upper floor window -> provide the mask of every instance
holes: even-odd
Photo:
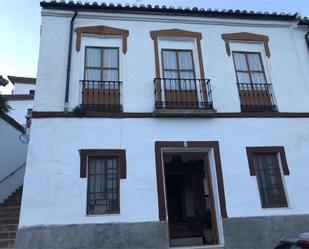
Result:
[[[201,44],[202,34],[198,32],[194,32],[175,28],[176,29],[158,30],[154,30],[149,33],[154,42],[155,54],[155,62],[156,76],[154,80],[155,92],[155,107],[159,112],[163,112],[160,110],[168,109],[173,112],[177,109],[213,109],[210,83],[210,79],[205,79],[202,52]]]
[[[267,83],[264,69],[260,53],[252,52],[233,52],[233,55],[236,73],[238,83],[248,83],[263,84]]]
[[[194,65],[193,60],[192,50],[173,50],[163,49],[162,52],[163,75],[164,78],[183,79],[194,79],[195,77]]]
[[[84,76],[85,80],[98,81],[119,81],[119,48],[99,47],[86,47],[85,54],[85,72]]]
[[[233,57],[235,70],[241,105],[241,111],[277,111],[272,85],[267,82],[267,80],[261,54],[258,52],[243,52],[233,51]]]
[[[84,76],[84,80],[82,80],[82,105],[84,110],[89,111],[117,112],[122,111],[121,96],[121,81],[119,81],[119,47],[91,47],[87,46],[85,49]]]

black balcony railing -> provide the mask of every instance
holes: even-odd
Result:
[[[85,80],[81,80],[82,88],[82,102],[81,106],[84,111],[107,112],[121,112],[123,109],[121,103],[122,81],[101,81]]]
[[[242,83],[238,83],[237,85],[238,87],[241,105],[241,111],[246,112],[257,112],[266,111],[273,112],[277,111],[277,107],[273,90],[271,84],[260,84]]]
[[[155,108],[158,109],[213,109],[212,94],[210,83],[210,79],[185,79],[163,78],[155,78],[154,80],[155,92],[154,90],[155,98]]]

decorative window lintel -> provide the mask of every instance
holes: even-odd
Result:
[[[269,43],[269,38],[267,35],[263,35],[245,32],[240,32],[236,33],[228,33],[222,34],[222,39],[224,40],[226,48],[226,51],[229,56],[231,55],[231,51],[229,42],[232,41],[244,41],[255,42],[259,42],[263,43],[265,51],[267,57],[270,57],[270,51],[268,41]]]
[[[81,43],[81,37],[82,33],[88,34],[105,35],[117,35],[122,37],[122,45],[123,53],[126,54],[127,50],[127,38],[129,34],[129,31],[124,29],[115,28],[101,25],[102,26],[98,26],[80,27],[75,29],[76,35],[77,35],[76,42],[76,51],[78,52],[80,51]]]
[[[119,160],[120,179],[126,179],[126,155],[125,150],[117,149],[81,149],[80,151],[79,149],[80,157],[80,178],[86,178],[87,176],[87,160],[89,156],[116,156],[120,159]]]

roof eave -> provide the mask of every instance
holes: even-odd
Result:
[[[39,3],[43,9],[55,9],[59,10],[80,11],[106,12],[121,13],[144,14],[149,14],[153,15],[158,14],[169,14],[187,16],[211,17],[216,18],[226,18],[230,19],[232,18],[241,19],[266,20],[289,21],[295,21],[299,18],[298,13],[292,14],[275,14],[255,12],[249,11],[251,12],[236,10],[237,11],[228,10],[230,11],[207,10],[199,9],[195,8],[189,9],[179,9],[155,6],[153,7],[149,5],[147,6],[134,6],[110,5],[108,6],[103,4],[99,5],[94,3],[92,4],[86,4],[70,2],[69,3],[61,2],[43,2],[45,1]]]

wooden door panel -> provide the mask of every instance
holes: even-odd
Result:
[[[192,107],[190,108],[198,107],[198,99],[196,90],[179,90],[175,91],[171,90],[165,90],[165,97],[166,107],[169,108]]]
[[[240,97],[241,105],[250,106],[272,106],[272,102],[271,97],[268,91],[267,90],[263,91],[259,90],[241,90],[239,91]]]
[[[84,89],[83,91],[82,98],[83,104],[88,105],[98,105],[113,106],[120,105],[120,90],[118,89]]]

